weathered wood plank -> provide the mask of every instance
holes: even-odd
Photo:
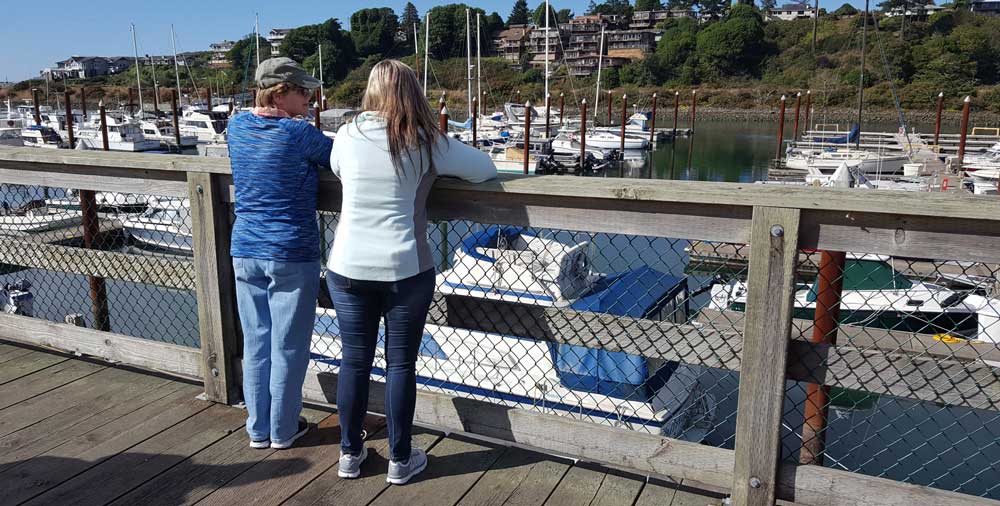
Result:
[[[732,488],[735,506],[774,505],[775,496],[787,353],[792,317],[800,214],[798,210],[758,207],[754,211],[751,241],[754,245],[749,262],[747,308],[737,410],[734,477]]]
[[[1,365],[17,358],[36,352],[37,351],[25,347],[15,346],[8,344],[0,344],[0,365]]]
[[[589,505],[596,495],[601,486],[605,476],[602,468],[581,463],[574,466],[564,475],[556,488],[544,504],[548,506],[566,506]]]
[[[678,486],[670,506],[725,506],[725,502],[724,495],[718,494],[703,490],[689,484],[689,480],[683,480]]]
[[[671,506],[679,483],[649,477],[635,503],[633,506]]]
[[[638,497],[645,483],[645,478],[631,474],[629,474],[614,470],[608,470],[601,485],[589,506],[616,506],[624,504],[632,504]]]
[[[195,289],[193,261],[186,259],[138,255],[58,245],[43,244],[35,240],[12,238],[4,238],[6,246],[0,249],[0,264],[6,264],[52,271],[87,275],[183,290],[191,290]]]
[[[43,393],[57,388],[104,369],[103,366],[77,360],[67,360],[54,365],[46,369],[44,374],[25,376],[4,385],[0,390],[0,410],[4,409]]]
[[[46,368],[69,359],[62,356],[39,352],[36,352],[28,355],[19,357],[18,359],[4,364],[0,371],[0,385],[7,383],[16,379]]]
[[[555,457],[514,447],[510,447],[466,494],[458,504],[460,506],[501,506],[506,504],[520,506],[541,506],[554,489],[571,466],[573,462]]]
[[[42,454],[73,438],[91,431],[101,426],[182,389],[191,390],[190,396],[196,395],[195,387],[176,382],[169,382],[151,385],[136,395],[127,395],[115,396],[111,403],[100,400],[75,406],[71,409],[64,410],[39,422],[0,438],[0,444],[5,450],[0,456],[0,472],[17,465],[21,462]]]
[[[80,171],[86,174],[89,171],[104,172],[116,169],[125,169],[143,178],[149,172],[183,173],[188,172],[231,173],[229,160],[222,158],[194,157],[187,155],[132,153],[111,151],[41,150],[26,148],[0,146],[0,167],[8,167],[16,169],[51,170],[70,172]],[[178,180],[184,180],[182,175]]]
[[[186,186],[182,174],[159,171],[125,169],[112,167],[86,166],[71,167],[48,164],[39,165],[33,162],[22,162],[0,161],[0,179],[3,183],[60,188],[66,188],[151,195],[182,197],[186,195]]]
[[[79,327],[32,318],[14,315],[0,314],[0,339],[101,358],[106,361],[123,363],[152,370],[156,370],[191,378],[199,378],[201,373],[201,353],[198,349]]]
[[[127,449],[208,408],[210,404],[195,399],[187,389],[182,389],[86,433],[76,436],[44,453],[21,462],[17,465],[0,473],[0,491],[9,502],[15,504],[33,497],[101,463]],[[188,438],[197,432],[197,428],[191,428]]]
[[[504,447],[479,443],[455,435],[451,435],[434,446],[428,453],[428,464],[426,470],[412,480],[404,487],[391,487],[370,504],[392,506],[403,504],[410,506],[450,506],[456,504],[461,498],[505,451]]]
[[[229,250],[230,233],[228,208],[221,200],[218,182],[208,173],[189,173],[188,180],[190,196],[193,243],[196,267],[196,286],[203,371],[202,376],[205,386],[206,397],[210,400],[227,404],[239,398],[239,386],[236,373],[238,359],[241,355],[241,340],[236,320],[235,281]]]
[[[362,474],[359,478],[351,480],[340,479],[337,475],[337,466],[331,467],[290,498],[282,506],[316,506],[367,505],[390,486],[386,481],[389,450],[386,430],[372,434],[366,444],[368,451],[368,457],[362,467]],[[412,438],[412,445],[429,451],[443,438],[442,434],[418,427],[414,427]]]
[[[8,481],[21,485],[13,496],[21,500],[26,498],[25,490],[43,492],[23,504],[36,505],[91,506],[95,504],[104,504],[131,490],[224,437],[245,423],[245,413],[229,407],[216,405],[208,408],[147,439],[96,464],[91,460],[79,458],[54,458],[47,455],[31,460],[45,466],[47,480],[25,480],[22,476]],[[47,487],[39,491],[39,481],[47,481]],[[11,471],[23,470],[19,467]]]
[[[290,449],[275,452],[206,497],[200,504],[208,506],[232,505],[243,506],[252,498],[251,503],[257,506],[280,504],[327,470],[336,465],[339,459],[340,428],[338,416],[324,411],[308,409],[303,411],[303,416],[319,424],[302,438]],[[374,432],[381,429],[384,419],[380,417],[369,417],[364,424]]]

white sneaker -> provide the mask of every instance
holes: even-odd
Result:
[[[270,447],[270,441],[267,439],[259,441],[250,440],[249,447],[253,449],[266,449]]]
[[[295,441],[308,432],[309,426],[307,421],[304,417],[300,417],[298,421],[298,431],[285,441],[271,441],[270,448],[275,449],[287,449],[291,447]]]
[[[360,466],[366,460],[368,453],[366,447],[363,447],[362,452],[358,455],[353,455],[341,453],[339,461],[338,474],[340,478],[354,479],[359,477],[361,473]]]
[[[404,462],[397,462],[390,460],[387,475],[387,482],[391,484],[402,485],[406,483],[412,478],[424,470],[427,464],[427,458],[424,450],[413,448],[409,459]]]

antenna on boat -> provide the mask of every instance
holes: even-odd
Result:
[[[549,1],[545,0],[545,65],[544,70],[545,74],[544,79],[544,96],[549,97]]]
[[[144,109],[141,84],[140,63],[138,56],[135,27],[134,23],[130,23],[130,26],[132,37],[134,53],[136,69],[136,75],[140,110],[139,108],[140,118],[141,118]]]
[[[471,28],[470,11],[467,7],[466,12],[466,24],[465,28],[467,43],[467,106],[468,118],[471,118],[473,113],[472,108],[472,75],[471,52]]]

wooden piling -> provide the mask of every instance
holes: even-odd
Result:
[[[86,87],[81,85],[80,91],[81,99],[82,117],[82,121],[86,122],[88,114],[87,105],[87,100]]]
[[[560,125],[562,126],[564,123],[565,118],[564,109],[564,93],[560,92]]]
[[[448,112],[446,108],[445,98],[443,93],[439,101],[440,106],[439,109],[439,130],[443,135],[447,135],[448,127]]]
[[[108,126],[107,128],[106,110],[102,99],[99,103],[99,109],[100,129],[102,137],[102,147],[104,151],[109,151]]]
[[[210,86],[206,88],[206,94],[207,110],[210,111],[212,110],[212,103],[213,99],[211,87]]]
[[[673,136],[676,137],[677,133],[678,120],[679,106],[679,91],[675,91],[674,109],[673,122]]]
[[[524,141],[523,158],[523,172],[525,175],[529,174],[530,142],[531,111],[531,104],[529,100],[525,105]]]
[[[33,88],[32,91],[33,113],[35,125],[40,127],[41,123],[39,100],[39,91],[37,88]]]
[[[957,159],[957,170],[961,172],[964,160],[970,112],[971,98],[967,95],[963,102],[963,108],[960,133],[960,138]]]
[[[584,170],[586,157],[586,137],[587,115],[587,103],[585,97],[581,103],[581,114],[580,145],[580,150],[579,169],[581,172]]]
[[[690,125],[691,133],[694,134],[694,129],[696,117],[696,90],[692,90],[691,105],[691,112]]]
[[[478,98],[473,98],[472,107],[473,112],[471,125],[472,129],[472,146],[477,148],[478,134],[478,113],[475,111],[478,111]]]
[[[620,144],[620,155],[622,160],[624,160],[625,150],[625,134],[626,128],[627,106],[627,94],[623,94],[622,105],[621,120],[620,137],[621,135]]]
[[[64,101],[66,113],[66,123],[69,149],[75,149],[76,144],[75,140],[73,124],[72,105],[70,92],[67,89],[64,93]]]
[[[159,107],[159,96],[160,94],[158,86],[154,86],[153,102],[154,108],[154,112],[158,118],[160,112]],[[155,67],[154,70],[155,73]]]
[[[171,106],[173,117],[173,126],[175,138],[179,153],[182,149],[181,144],[181,132],[179,128],[179,120],[178,101],[177,90],[171,90]]]
[[[315,93],[315,97],[316,101],[314,117],[315,117],[315,126],[318,130],[322,130],[321,117],[322,105],[322,91],[319,87]]]
[[[547,93],[546,98],[546,109],[545,132],[545,137],[547,140],[550,136],[550,123],[551,101],[551,95]]]
[[[783,139],[783,133],[785,117],[786,101],[786,96],[782,95],[781,100],[779,116],[777,142],[775,158],[777,160],[781,160]]]
[[[612,119],[612,105],[613,99],[611,90],[607,90],[607,126],[613,126]]]
[[[794,124],[793,141],[798,141],[799,125],[800,112],[801,98],[801,92],[797,93],[795,108],[795,117]]]
[[[656,123],[657,101],[657,93],[654,92],[652,99],[651,125],[650,130],[650,146],[652,147],[655,142],[656,138]]]
[[[79,193],[84,239],[84,247],[88,249],[95,249],[95,242],[100,232],[100,225],[97,214],[96,192],[92,190],[85,190],[81,189]],[[104,331],[110,331],[110,313],[108,303],[106,286],[104,278],[92,276],[88,276],[90,296],[92,305],[93,323],[93,328]],[[110,151],[107,133],[107,127],[106,110],[102,101],[99,106],[103,147],[103,151]]]
[[[808,131],[810,127],[809,120],[810,122],[811,104],[811,90],[807,90],[806,95],[805,113],[804,122],[805,127],[804,128],[804,132]]]
[[[937,109],[935,127],[934,141],[934,145],[937,146],[938,145],[941,128],[941,124],[943,107],[943,92],[939,92],[937,103]]]
[[[127,91],[128,91],[128,96],[127,111],[131,114],[135,112],[135,92],[134,88],[129,87]]]
[[[846,253],[823,250],[821,254],[818,279],[816,305],[811,343],[836,345]],[[823,465],[829,400],[829,387],[812,383],[808,383],[802,437],[802,446],[800,450],[799,460],[801,464]]]

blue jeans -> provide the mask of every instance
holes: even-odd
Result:
[[[364,281],[347,278],[330,271],[327,275],[327,281],[340,330],[343,354],[337,388],[337,403],[342,431],[342,452],[358,456],[362,450],[362,422],[367,411],[370,375],[377,345],[380,321],[385,318],[386,392],[385,400],[390,458],[395,461],[408,461],[411,450],[411,437],[416,397],[415,365],[435,284],[434,268],[414,276],[397,282]]]
[[[233,258],[238,309],[244,336],[243,379],[244,397],[248,414],[247,431],[251,439],[257,441],[285,441],[297,432],[298,420],[302,407],[302,388],[308,364],[311,338],[314,329],[320,274],[320,262],[287,262],[260,260],[248,258]]]

